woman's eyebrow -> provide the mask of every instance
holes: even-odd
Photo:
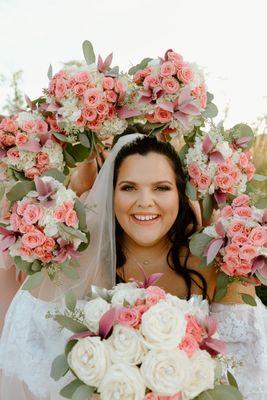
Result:
[[[173,182],[166,180],[162,180],[164,181],[160,181],[152,182],[152,185],[167,184],[172,185],[173,187]],[[133,181],[125,180],[126,181],[121,181],[120,180],[119,185],[125,184],[129,184],[136,185],[137,183]]]

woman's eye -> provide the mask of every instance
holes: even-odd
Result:
[[[130,191],[134,190],[134,186],[128,185],[124,185],[126,186],[122,186],[121,189],[121,190],[126,191]]]
[[[159,191],[166,191],[170,190],[170,187],[166,186],[160,186],[156,187],[156,190]]]

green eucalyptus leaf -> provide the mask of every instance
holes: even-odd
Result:
[[[201,393],[200,395],[195,398],[195,400],[243,400],[243,397],[237,388],[234,387],[229,385],[219,385],[214,387],[214,389],[211,389]]]
[[[253,179],[253,181],[262,182],[267,180],[267,176],[266,176],[259,174],[254,174]]]
[[[78,388],[79,386],[84,385],[84,383],[78,379],[76,379],[61,389],[60,394],[62,396],[68,399],[72,399],[72,397],[74,393]]]
[[[223,287],[218,289],[217,289],[214,297],[214,301],[218,302],[219,301],[226,295],[227,291],[227,287]]]
[[[82,145],[87,148],[90,148],[91,146],[91,144],[86,134],[84,133],[79,133],[79,140]]]
[[[37,272],[41,270],[42,266],[40,261],[38,260],[34,260],[31,266],[31,270],[34,272]]]
[[[128,70],[128,73],[131,75],[133,75],[139,70],[145,69],[150,61],[152,61],[152,58],[144,58],[140,63],[132,67]]]
[[[22,181],[24,182],[20,182],[16,183],[6,195],[7,199],[13,202],[20,200],[25,196],[31,191],[36,189],[34,181]]]
[[[76,166],[76,161],[70,153],[65,149],[63,151],[64,159],[68,167],[73,168]]]
[[[186,183],[186,195],[192,200],[196,200],[197,198],[197,190],[195,186],[188,181]]]
[[[246,145],[246,148],[250,147],[252,145],[253,141],[254,135],[253,131],[250,126],[246,124],[240,123],[241,124],[237,124],[232,128],[230,130],[230,136],[232,136],[236,139],[244,137],[249,137],[251,138],[250,142]]]
[[[58,132],[53,132],[53,135],[58,139],[63,142],[69,142],[69,140],[67,136]]]
[[[87,230],[86,217],[85,209],[82,203],[79,199],[76,199],[74,205],[74,210],[76,211],[79,221],[79,229],[83,231],[85,231]]]
[[[80,252],[84,251],[88,246],[90,242],[90,232],[88,232],[90,231],[86,232],[87,243],[84,243],[84,242],[80,244],[77,250]]]
[[[67,345],[65,347],[65,356],[68,357],[68,355],[77,342],[77,339],[72,340],[68,341]]]
[[[94,63],[95,63],[96,58],[95,55],[92,43],[90,41],[86,40],[85,40],[82,45],[84,57],[87,64],[90,65]]]
[[[192,235],[192,236],[189,243],[189,247],[192,254],[199,257],[203,256],[203,254],[204,250],[209,243],[212,239],[211,237],[203,233],[196,233]]]
[[[11,167],[13,176],[17,181],[29,181],[29,179],[25,177],[24,173],[16,170],[12,168]]]
[[[5,193],[5,189],[4,185],[0,183],[0,201],[1,201]]]
[[[184,163],[185,158],[188,152],[189,147],[188,144],[185,144],[182,148],[179,153],[179,157],[182,163]]]
[[[14,259],[15,264],[18,269],[25,272],[29,269],[31,268],[32,262],[29,262],[24,260],[19,256],[15,256]]]
[[[70,311],[74,311],[76,307],[77,300],[75,294],[71,291],[70,291],[66,293],[65,298],[65,302],[66,306]]]
[[[59,170],[55,168],[52,168],[44,172],[41,176],[48,176],[52,177],[63,184],[66,178],[66,176]]]
[[[226,288],[229,282],[229,276],[224,273],[225,272],[220,272],[220,273],[217,278],[217,288],[220,289]]]
[[[207,95],[207,101],[208,103],[212,102],[213,98],[214,100],[214,95],[212,93],[208,92],[206,93]]]
[[[208,118],[212,118],[216,117],[218,113],[218,109],[216,105],[213,103],[207,103],[207,105],[205,109],[201,114],[203,117]]]
[[[257,305],[256,301],[254,297],[248,294],[244,293],[240,293],[241,296],[243,301],[247,304],[251,306],[257,306]]]
[[[28,277],[22,287],[23,290],[31,290],[34,288],[39,286],[43,280],[45,276],[45,272],[42,270],[40,271],[35,273]]]
[[[76,391],[74,393],[72,397],[72,400],[90,400],[92,395],[94,392],[94,388],[86,385],[85,384],[83,385],[78,387]]]
[[[82,232],[78,231],[78,230],[66,225],[62,223],[60,223],[58,224],[59,232],[62,233],[66,233],[71,236],[79,239],[83,242],[87,243],[87,239],[85,234]]]
[[[61,267],[62,271],[64,274],[66,276],[71,279],[77,279],[79,278],[79,274],[76,268],[72,266],[67,263],[62,263],[60,267]]]
[[[69,366],[65,354],[62,354],[57,357],[54,360],[51,367],[50,376],[52,378],[56,381],[57,381],[67,373],[69,369]]]
[[[227,376],[229,384],[234,387],[238,389],[238,385],[236,381],[236,380],[229,370],[227,370]]]
[[[206,220],[210,218],[212,214],[213,210],[213,206],[212,197],[208,194],[206,194],[203,200],[203,216]]]
[[[267,196],[258,200],[257,201],[255,204],[255,208],[256,207],[260,209],[262,209],[267,208]]]
[[[49,80],[51,80],[53,76],[53,74],[52,65],[50,64],[47,72],[47,76]]]
[[[75,320],[70,317],[63,315],[56,315],[54,318],[54,320],[58,322],[61,326],[71,331],[72,332],[77,333],[81,332],[88,331],[88,327],[85,325]]]
[[[90,146],[89,148],[84,146],[81,144],[77,144],[73,146],[71,151],[68,150],[68,151],[71,155],[77,162],[81,162],[85,160],[91,152],[92,146],[91,142],[90,141]]]
[[[108,76],[117,77],[119,73],[119,66],[115,66],[108,71]]]

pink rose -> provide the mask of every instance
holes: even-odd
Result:
[[[205,334],[205,332],[203,328],[198,322],[196,318],[192,315],[186,315],[185,318],[187,322],[186,333],[192,335],[198,343],[201,343]]]
[[[173,62],[169,61],[167,61],[162,64],[160,68],[160,75],[163,77],[172,77],[170,76],[175,75],[177,69],[176,68]]]
[[[41,261],[45,263],[50,263],[48,262],[52,261],[53,257],[53,254],[49,253],[50,252],[45,252],[43,256],[41,257]]]
[[[231,237],[235,236],[238,232],[238,234],[242,234],[244,226],[241,222],[237,221],[233,221],[229,226],[228,231],[228,235]]]
[[[202,94],[200,98],[200,104],[203,109],[205,109],[207,105],[207,96],[206,94]]]
[[[246,168],[245,167],[245,172],[249,181],[252,180],[253,177],[255,172],[255,168],[253,164],[251,163],[250,162]]]
[[[149,392],[151,393],[147,393],[144,399],[145,400],[159,400],[158,394],[157,396],[154,392]]]
[[[155,117],[155,113],[147,113],[146,112],[145,117],[149,123],[155,123],[156,121]]]
[[[73,202],[69,201],[66,201],[62,204],[64,205],[62,205],[66,212],[70,210],[73,210],[74,205]]]
[[[136,306],[134,307],[138,314],[138,317],[141,322],[142,316],[148,309],[149,308],[148,305],[142,304],[137,305],[138,301],[136,302]]]
[[[125,92],[125,88],[124,84],[121,80],[117,79],[115,79],[115,92],[120,95],[124,94]]]
[[[97,112],[95,108],[89,107],[85,107],[82,112],[82,114],[85,119],[90,122],[94,121],[97,117]]]
[[[85,92],[84,97],[84,103],[89,107],[96,107],[101,103],[102,99],[102,93],[98,89],[90,88]]]
[[[171,121],[172,117],[172,113],[169,111],[163,109],[159,107],[156,107],[155,110],[155,118],[158,122],[165,123]]]
[[[108,90],[105,92],[107,101],[111,103],[115,103],[117,100],[118,96],[115,91],[111,90]]]
[[[26,256],[32,256],[33,254],[33,253],[32,249],[26,246],[20,246],[18,249],[19,252],[22,257],[24,256],[28,257]]]
[[[181,67],[183,63],[183,57],[179,54],[173,51],[169,51],[167,54],[167,56],[168,60],[173,62],[174,63],[176,67]]]
[[[15,133],[17,131],[18,127],[16,123],[13,119],[8,118],[5,118],[1,121],[0,125],[0,129],[4,129],[3,130],[11,133]]]
[[[37,166],[40,168],[44,167],[44,166],[49,164],[49,155],[47,153],[43,152],[39,152],[38,154],[37,152],[36,158]]]
[[[28,133],[34,133],[35,131],[36,126],[36,122],[33,120],[29,120],[31,121],[26,121],[21,124],[23,130],[27,132]]]
[[[67,91],[67,87],[66,83],[64,79],[57,79],[55,89],[55,96],[59,99],[60,99],[65,96],[65,95]]]
[[[87,88],[86,85],[82,84],[83,83],[79,83],[77,84],[73,87],[73,89],[74,93],[78,96],[81,97],[83,96]]]
[[[228,206],[223,207],[220,212],[220,216],[224,218],[228,218],[232,216],[233,216],[233,211],[231,206],[227,205]]]
[[[186,334],[179,346],[180,349],[186,352],[189,357],[191,357],[193,354],[199,347],[198,343],[193,335],[190,334]]]
[[[41,173],[41,171],[36,167],[31,167],[33,168],[26,169],[25,172],[25,176],[30,179],[34,179],[35,176],[39,176]]]
[[[235,271],[238,266],[240,262],[239,258],[236,256],[228,256],[228,255],[224,257],[224,260],[227,265],[230,269]]]
[[[117,320],[120,324],[129,326],[134,328],[138,326],[141,320],[140,319],[140,315],[136,308],[124,307],[123,308],[119,310]]]
[[[13,231],[18,231],[20,226],[21,226],[21,218],[16,214],[11,214],[10,219],[10,226]]]
[[[248,242],[248,239],[247,238],[243,233],[242,231],[241,234],[236,234],[232,239],[232,243],[238,245],[238,246],[242,246]]]
[[[200,190],[201,189],[206,189],[210,186],[211,182],[211,180],[210,176],[202,173],[201,174],[197,179],[197,184]]]
[[[54,218],[58,221],[56,222],[63,222],[65,221],[65,217],[66,211],[63,206],[59,206],[54,210],[53,214]]]
[[[146,289],[146,305],[151,306],[158,303],[160,300],[164,300],[166,298],[166,294],[164,290],[157,286],[151,286]]]
[[[73,227],[77,226],[78,220],[76,212],[73,210],[68,210],[65,215],[65,223],[69,226]]]
[[[11,134],[5,134],[1,135],[1,141],[3,145],[9,147],[9,146],[13,146],[15,143],[15,137]]]
[[[35,229],[31,232],[25,233],[22,237],[22,243],[23,245],[32,249],[39,246],[43,245],[43,242],[44,244],[46,238],[44,234],[40,231],[37,229]]]
[[[92,130],[97,132],[102,126],[102,120],[99,118],[95,119],[95,120],[90,122],[90,121],[87,122],[87,126]]]
[[[87,121],[83,116],[82,114],[76,121],[77,122],[75,122],[78,127],[83,127],[85,126]]]
[[[23,218],[26,224],[32,225],[33,224],[37,222],[42,217],[43,213],[42,208],[37,205],[31,204],[27,206],[24,212]]]
[[[215,181],[216,185],[220,188],[222,192],[226,192],[230,190],[233,184],[234,180],[231,175],[222,174],[218,174],[220,175],[215,176]]]
[[[233,169],[231,164],[225,162],[223,163],[218,164],[217,169],[217,171],[220,175],[220,173],[225,174],[231,174],[231,173]]]
[[[180,68],[178,68],[177,74],[177,78],[185,84],[189,84],[193,77],[193,74],[189,66],[190,65],[185,64]]]
[[[16,136],[15,141],[16,145],[19,146],[26,143],[28,140],[28,135],[26,133],[18,132]]]
[[[241,153],[239,158],[238,162],[241,168],[246,168],[248,164],[248,159],[245,153]]]
[[[244,206],[240,206],[242,207],[238,207],[234,209],[234,215],[237,215],[243,218],[247,218],[251,217],[252,213],[252,211],[250,207]]]
[[[48,132],[48,126],[46,122],[42,120],[37,120],[39,121],[36,121],[35,125],[36,133],[44,134]]]
[[[33,251],[35,256],[37,256],[40,260],[43,256],[44,258],[45,252],[45,251],[42,246],[40,246],[36,247]]]
[[[233,207],[248,206],[249,202],[250,199],[248,195],[244,194],[241,195],[237,197],[232,201],[232,205]]]
[[[67,88],[71,89],[75,88],[74,87],[77,83],[75,79],[75,77],[72,77],[68,79],[66,85],[67,83]]]
[[[168,94],[173,94],[177,93],[180,87],[179,83],[175,78],[171,77],[166,77],[168,78],[164,78],[161,83],[162,87],[163,90]]]
[[[236,244],[233,243],[229,245],[225,248],[226,254],[228,256],[238,256],[239,254],[239,246]]]
[[[109,107],[107,103],[102,103],[98,105],[97,108],[97,113],[100,115],[107,116],[109,112]]]
[[[79,84],[86,84],[90,81],[90,77],[89,73],[84,71],[85,72],[79,72],[74,75],[75,82],[77,82]]]
[[[249,239],[250,239],[253,245],[258,246],[263,246],[267,241],[267,233],[265,229],[261,227],[255,227],[257,228],[253,228],[249,235]]]
[[[232,265],[225,263],[221,263],[220,268],[221,266],[221,270],[227,275],[230,276],[234,276],[235,270],[235,269]]]
[[[114,79],[111,77],[104,77],[103,80],[103,88],[106,90],[110,90],[114,89]]]
[[[188,170],[189,176],[195,179],[198,179],[200,177],[201,173],[201,171],[197,163],[192,163],[188,165]]]
[[[43,247],[44,250],[49,252],[53,251],[53,250],[55,246],[55,240],[51,237],[47,237],[42,247]]]
[[[17,210],[16,210],[18,214],[23,216],[25,210],[30,203],[28,200],[21,200],[23,201],[18,201],[17,206]]]
[[[109,110],[108,117],[109,119],[113,119],[115,117],[116,113],[116,110],[114,106],[115,105],[109,104]]]
[[[10,148],[7,152],[7,156],[12,163],[17,163],[20,158],[20,154],[18,150],[15,149],[17,148]]]
[[[159,76],[155,75],[150,75],[145,78],[143,83],[144,87],[146,90],[151,89],[153,89],[160,86],[160,81]]]
[[[242,260],[246,260],[249,261],[256,257],[258,254],[258,253],[255,247],[251,245],[247,244],[246,244],[241,247],[239,252],[239,256]]]
[[[241,260],[240,264],[237,266],[236,271],[236,275],[246,275],[251,272],[252,268],[252,263],[246,260]]]

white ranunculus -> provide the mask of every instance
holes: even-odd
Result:
[[[110,293],[112,297],[111,301],[112,305],[117,306],[123,306],[125,301],[126,302],[130,305],[134,305],[137,299],[144,299],[145,297],[145,289],[139,288],[137,287],[136,283],[132,282],[128,283],[123,283],[116,286],[111,290],[108,292]]]
[[[146,386],[153,391],[162,396],[171,396],[187,387],[190,380],[191,372],[191,366],[190,361],[185,352],[177,348],[170,350],[150,350],[145,357],[141,366],[141,373],[145,381]]]
[[[212,238],[216,238],[216,239],[220,238],[220,235],[216,232],[215,227],[216,226],[209,226],[204,228],[203,233],[211,237]]]
[[[57,235],[58,233],[58,229],[56,224],[55,223],[53,224],[47,225],[44,229],[44,231],[45,235],[49,237],[53,237]]]
[[[185,395],[189,396],[190,398],[194,398],[204,391],[210,389],[214,388],[216,361],[212,359],[208,352],[203,350],[199,350],[194,353],[190,359],[191,369],[190,381],[189,381],[188,385],[184,391]]]
[[[145,343],[148,348],[175,349],[180,343],[186,331],[186,322],[184,314],[176,307],[170,304],[166,301],[162,301],[151,307],[148,311],[144,313],[142,317],[141,332],[145,339]]]
[[[111,307],[111,305],[103,299],[99,297],[88,302],[86,304],[83,311],[84,311],[85,319],[85,323],[89,330],[95,333],[98,333],[99,329],[99,322],[101,318]]]
[[[101,341],[100,337],[87,337],[79,340],[72,349],[68,356],[68,362],[71,368],[75,373],[81,381],[90,386],[98,387],[104,376],[107,371],[110,364],[110,359],[108,350],[104,341]]]
[[[217,145],[215,146],[217,150],[221,153],[225,160],[230,157],[231,157],[232,153],[232,149],[230,147],[228,142],[224,141],[217,143]]]
[[[143,338],[139,331],[135,329],[121,324],[117,324],[114,328],[111,336],[108,340],[108,347],[110,351],[111,359],[113,363],[123,363],[133,365],[137,365],[141,363],[147,351],[145,347],[143,342]]]
[[[145,396],[145,384],[139,370],[136,366],[130,366],[126,364],[121,363],[112,365],[107,372],[99,387],[100,396],[102,400],[143,400]]]

